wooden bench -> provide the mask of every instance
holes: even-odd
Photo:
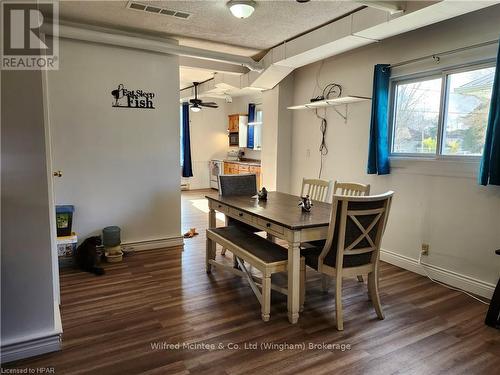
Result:
[[[286,249],[281,246],[255,234],[235,226],[224,227],[207,229],[206,271],[210,274],[212,266],[219,267],[242,277],[246,278],[261,305],[261,312],[262,320],[269,321],[270,314],[271,289],[275,290],[283,294],[287,295],[287,289],[271,283],[271,275],[278,273],[287,272],[288,262]],[[215,261],[215,245],[216,243],[232,252],[240,269]],[[305,262],[302,257],[300,265],[300,307],[302,308],[304,302],[305,292]],[[262,278],[257,277],[250,272],[245,265],[245,262],[253,267],[262,273]]]

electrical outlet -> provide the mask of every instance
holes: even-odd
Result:
[[[426,256],[429,255],[429,251],[430,245],[425,243],[422,243],[421,248],[421,254]]]

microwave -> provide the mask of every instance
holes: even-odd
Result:
[[[229,135],[229,146],[239,146],[239,133],[237,132],[230,132]]]

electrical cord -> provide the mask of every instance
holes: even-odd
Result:
[[[328,148],[326,142],[326,135],[328,124],[326,117],[326,107],[324,117],[319,115],[317,107],[315,113],[316,117],[321,120],[320,128],[321,136],[321,142],[319,147],[320,157],[320,166],[318,176],[319,179],[321,179],[323,169],[324,159],[328,152]],[[336,98],[342,96],[342,86],[333,82],[326,85],[322,90],[322,94],[318,96],[311,99],[311,102],[318,101],[330,98],[330,95],[334,94]],[[316,85],[313,90],[313,95],[316,88],[321,88],[319,78],[323,66],[324,60],[323,60],[318,69],[316,76]]]
[[[342,95],[342,86],[338,84],[334,83],[329,83],[329,84],[325,86],[323,90],[321,95],[314,97],[311,98],[311,102],[319,101],[327,99],[329,99],[332,94],[335,94],[336,99]]]
[[[482,303],[486,305],[490,304],[465,291],[461,289],[457,288],[451,286],[441,282],[434,279],[427,273],[426,266],[427,265],[423,264],[421,259],[422,257],[422,253],[420,253],[420,255],[418,259],[418,263],[422,268],[424,272],[425,276],[433,282],[440,285],[452,290],[460,292]]]
[[[318,69],[316,73],[315,80],[316,80],[316,84],[313,90],[312,97],[314,97],[314,95],[316,88],[320,89],[321,91],[321,86],[319,81],[321,73],[321,71],[323,67],[325,60],[322,60]]]
[[[342,94],[342,86],[338,84],[334,83],[329,83],[331,84],[326,85],[322,93],[324,99],[329,99],[331,94],[334,93],[336,94],[336,97],[340,97]],[[327,90],[328,88],[328,92],[326,92]]]
[[[320,180],[322,174],[324,157],[328,154],[328,148],[326,144],[326,135],[328,123],[327,124],[326,113],[326,109],[325,112],[325,117],[320,116],[318,113],[318,109],[316,109],[315,112],[316,117],[321,120],[320,128],[321,136],[322,134],[321,140],[320,147],[319,145],[320,159],[320,167],[318,177]]]

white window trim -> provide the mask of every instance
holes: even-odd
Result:
[[[390,149],[389,160],[397,165],[403,166],[408,165],[407,161],[413,161],[418,160],[430,162],[455,162],[476,165],[480,162],[481,155],[442,155],[442,138],[444,130],[445,118],[446,111],[448,75],[483,68],[492,67],[496,67],[496,59],[492,58],[488,58],[479,61],[447,67],[391,78],[389,89],[389,145]],[[395,111],[395,100],[396,88],[398,84],[417,82],[437,78],[441,78],[441,97],[439,109],[439,114],[437,136],[437,142],[436,153],[397,153],[393,152]]]

